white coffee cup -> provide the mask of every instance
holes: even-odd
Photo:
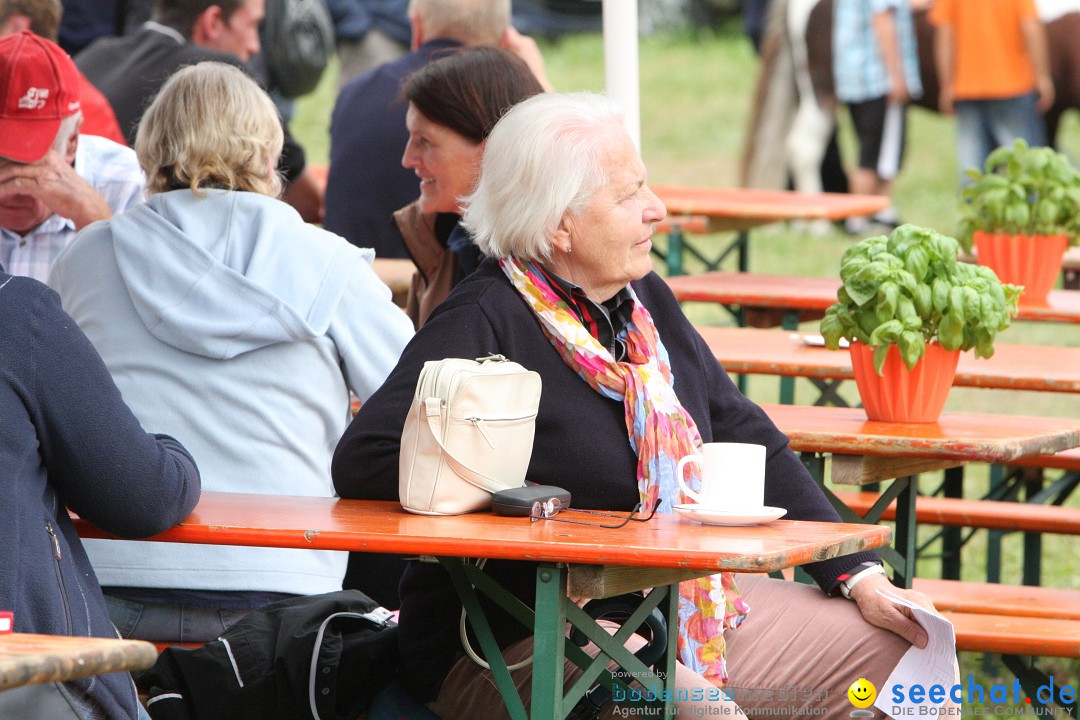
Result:
[[[760,509],[764,503],[764,484],[766,449],[763,445],[743,443],[704,443],[699,454],[685,456],[677,464],[677,480],[682,491],[705,508],[728,511]],[[687,485],[684,475],[685,466],[692,462],[700,466],[701,490],[695,490]]]

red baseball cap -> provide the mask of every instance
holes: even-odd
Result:
[[[25,30],[0,39],[0,156],[21,163],[33,163],[44,157],[54,141],[62,120],[80,110],[80,85],[78,72],[71,58],[55,43]]]

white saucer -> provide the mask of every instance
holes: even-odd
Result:
[[[766,506],[753,509],[731,511],[705,508],[695,503],[673,504],[674,511],[687,518],[703,524],[727,526],[750,526],[770,522],[779,518],[786,514],[786,509],[782,508]]]

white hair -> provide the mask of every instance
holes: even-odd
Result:
[[[614,124],[622,129],[622,114],[615,102],[606,96],[588,93],[543,93],[518,103],[499,120],[487,140],[479,180],[473,193],[460,201],[464,207],[463,223],[484,255],[500,258],[511,257],[524,261],[543,261],[551,259],[552,239],[563,218],[581,211],[595,192],[608,179],[602,161]]]
[[[82,110],[80,110],[67,117],[62,119],[51,147],[54,150],[63,157],[67,155],[67,146],[72,137],[76,135],[80,129],[83,118]]]

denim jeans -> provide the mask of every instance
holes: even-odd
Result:
[[[1012,144],[1015,139],[1022,138],[1032,146],[1046,145],[1045,121],[1037,109],[1037,96],[1034,92],[1021,96],[988,100],[968,100],[955,102],[956,128],[956,152],[961,185],[966,185],[970,182],[964,171],[969,168],[982,169],[986,158],[990,152],[1000,146]]]
[[[106,595],[105,599],[110,618],[122,637],[158,642],[210,642],[221,636],[226,629],[248,614],[248,610],[228,610],[176,604],[141,603]]]
[[[75,686],[62,683],[46,683],[23,686],[0,692],[0,718],[17,718],[21,720],[107,720],[107,715],[92,699]]]

